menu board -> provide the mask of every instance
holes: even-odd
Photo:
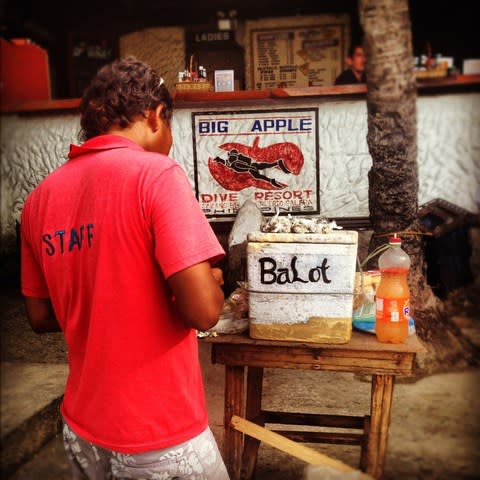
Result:
[[[293,87],[328,86],[333,85],[336,77],[342,71],[345,41],[345,24],[330,24],[311,27],[307,26],[257,30],[251,30],[251,41],[253,64],[253,84],[256,89],[265,89],[279,87]]]

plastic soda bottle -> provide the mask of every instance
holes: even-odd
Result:
[[[411,262],[409,256],[401,247],[401,239],[395,236],[389,239],[389,248],[380,255],[378,263],[381,274],[381,279],[376,292],[376,323],[375,330],[378,341],[385,343],[403,343],[406,339],[408,335],[408,325],[410,313],[410,295],[408,283],[408,274]]]

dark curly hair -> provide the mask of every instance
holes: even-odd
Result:
[[[145,110],[154,110],[159,104],[163,104],[162,116],[167,122],[171,121],[173,110],[173,104],[171,96],[162,79],[154,69],[131,55],[104,66],[100,69],[84,92],[80,105],[81,121],[80,119],[81,129],[79,137],[83,141],[105,133],[114,125],[124,128],[134,121],[139,115],[145,116]]]

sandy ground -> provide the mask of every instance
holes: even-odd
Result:
[[[394,393],[393,408],[385,474],[386,480],[407,479],[469,479],[480,478],[480,450],[478,446],[480,438],[480,368],[465,371],[434,375],[415,381],[397,382]],[[266,370],[264,390],[264,407],[279,410],[293,408],[303,412],[365,415],[369,409],[370,383],[351,374],[280,370]],[[36,362],[48,364],[60,364],[65,362],[65,348],[61,336],[57,334],[38,336],[29,331],[19,295],[11,291],[1,294],[2,360],[10,362]],[[68,480],[69,476],[60,437],[50,442],[30,461],[15,473],[12,480]],[[212,429],[221,447],[222,441],[224,366],[210,364],[210,345],[203,344],[200,348]],[[284,453],[262,444],[260,449],[256,480],[296,480],[302,478],[306,464]],[[357,468],[359,459],[359,447],[341,446],[309,445],[321,452]],[[479,322],[470,318],[465,320],[471,330],[478,332]]]
[[[480,400],[476,386],[480,385],[480,371],[435,375],[424,379],[414,384],[396,384],[385,473],[384,480],[411,479],[471,480],[480,478],[479,424]],[[294,402],[309,412],[328,413],[364,414],[368,406],[369,384],[355,379],[349,374],[326,374],[314,372],[303,373],[301,378],[293,372],[272,370],[266,378],[265,406],[282,408]],[[46,446],[34,459],[17,471],[11,480],[66,480],[70,478],[68,467],[63,454],[61,439],[57,437]],[[256,480],[298,480],[303,477],[305,464],[287,454],[262,444],[260,448]],[[359,447],[341,446],[308,445],[357,469],[359,457]],[[219,410],[221,397],[215,399],[215,393],[207,385],[212,429],[221,445],[221,414]]]

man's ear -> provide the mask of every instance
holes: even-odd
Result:
[[[354,64],[353,63],[352,57],[347,56],[345,59],[346,65],[350,67]]]
[[[147,113],[147,117],[149,125],[152,129],[153,132],[157,131],[160,127],[163,120],[161,116],[164,106],[163,104],[159,104],[154,110],[149,110]]]

